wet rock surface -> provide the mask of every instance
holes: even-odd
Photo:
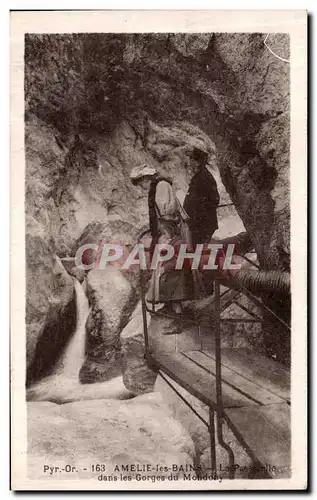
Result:
[[[155,381],[157,376],[157,372],[150,369],[145,358],[145,350],[144,331],[142,313],[141,303],[139,303],[133,313],[129,322],[125,328],[122,331],[120,336],[124,361],[124,369],[123,380],[126,387],[137,394],[141,394],[147,392],[151,392],[153,389]],[[147,313],[147,322],[151,321]]]
[[[134,306],[134,297],[133,290],[131,286],[118,269],[111,267],[102,270],[95,269],[89,272],[87,279],[87,295],[91,306],[91,310],[86,323],[86,360],[80,372],[80,379],[82,383],[98,382],[110,379],[122,373],[123,363],[120,338],[120,332],[127,322]]]
[[[45,228],[32,217],[28,217],[26,228],[26,260],[27,264],[26,295],[26,351],[28,372],[27,376],[28,382],[50,373],[56,360],[76,326],[76,309],[73,280],[65,270],[60,260],[56,255],[54,241],[47,233]]]
[[[44,402],[28,403],[28,464],[29,476],[34,479],[57,479],[53,476],[44,475],[44,464],[52,463],[56,466],[65,469],[65,464],[73,464],[78,472],[60,471],[58,479],[97,479],[100,474],[107,476],[116,476],[119,481],[121,473],[135,479],[137,474],[136,470],[122,471],[121,465],[137,464],[141,467],[149,464],[154,467],[158,464],[168,467],[193,464],[194,450],[193,443],[188,433],[174,418],[159,393],[151,393],[126,401],[118,401],[103,399],[96,401],[82,401],[60,405]],[[92,471],[91,464],[105,464],[105,471]],[[162,476],[166,479],[170,472],[155,472],[156,476]]]

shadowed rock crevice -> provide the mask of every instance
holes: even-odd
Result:
[[[26,385],[29,386],[41,379],[52,374],[57,362],[64,351],[68,343],[76,328],[76,298],[74,292],[72,301],[62,310],[57,310],[51,311],[46,319],[46,323],[42,333],[38,339],[36,344],[33,362],[29,367],[27,371],[27,378]]]

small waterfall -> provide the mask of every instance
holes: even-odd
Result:
[[[89,313],[89,304],[84,289],[84,282],[82,286],[75,278],[76,305],[77,313],[77,320],[76,329],[68,344],[55,372],[68,378],[78,378],[80,369],[85,361],[85,326]]]
[[[28,401],[49,401],[60,404],[75,401],[83,400],[106,399],[130,399],[136,395],[124,387],[122,375],[104,382],[89,384],[81,384],[79,381],[79,372],[85,360],[85,326],[89,313],[89,303],[85,293],[85,280],[81,286],[78,280],[74,279],[74,283],[76,295],[77,321],[76,329],[58,363],[57,364],[53,374],[44,378],[27,389],[26,397]]]

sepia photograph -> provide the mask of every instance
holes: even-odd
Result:
[[[11,166],[18,178],[12,203],[23,210],[23,217],[17,216],[22,244],[20,264],[12,258],[16,279],[11,286],[23,296],[18,313],[13,303],[12,315],[23,324],[16,335],[12,326],[12,417],[13,489],[82,489],[118,490],[250,489],[305,488],[305,407],[298,418],[293,415],[295,380],[301,397],[305,397],[305,367],[301,354],[305,341],[305,326],[294,307],[296,283],[292,236],[297,219],[306,215],[301,207],[295,216],[293,171],[305,181],[305,115],[298,133],[303,139],[294,154],[291,130],[294,113],[292,97],[292,30],[271,10],[271,28],[257,28],[258,11],[252,26],[225,29],[227,17],[231,22],[235,11],[219,16],[219,27],[212,15],[209,23],[174,29],[135,29],[132,20],[125,30],[105,22],[105,29],[78,29],[72,19],[76,12],[60,13],[68,30],[50,28],[50,16],[58,14],[46,12],[45,30],[39,16],[36,29],[21,12],[19,79],[24,85],[16,95],[21,105],[19,161]],[[289,10],[287,21],[301,27],[300,48],[305,47],[306,12]],[[297,437],[302,447],[295,450],[293,424],[304,423]],[[305,290],[300,289],[295,301],[299,309],[305,310]],[[297,96],[305,95],[305,58],[302,73]],[[15,431],[19,417],[25,423],[25,435]],[[17,465],[22,455],[26,465],[23,474]],[[301,346],[294,352],[294,335]]]

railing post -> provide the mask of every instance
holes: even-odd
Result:
[[[216,388],[217,406],[221,407],[222,405],[221,377],[221,343],[220,320],[220,286],[218,280],[215,280],[215,321],[214,325],[215,329],[215,344],[216,366]]]
[[[234,459],[234,455],[232,450],[228,444],[224,442],[222,433],[223,413],[222,388],[221,367],[221,337],[220,310],[220,285],[218,280],[215,280],[215,346],[216,368],[216,392],[217,408],[216,412],[217,418],[217,436],[219,445],[227,451],[229,460],[229,478],[233,480],[235,476]]]
[[[147,358],[150,353],[149,340],[148,332],[147,319],[147,311],[145,295],[144,288],[144,274],[142,270],[140,268],[140,290],[141,296],[142,312],[143,322],[144,332],[145,354],[145,358]]]
[[[208,430],[209,428],[210,442],[211,463],[211,466],[212,472],[216,474],[216,448],[215,435],[214,410],[211,408],[209,408],[209,425]]]

